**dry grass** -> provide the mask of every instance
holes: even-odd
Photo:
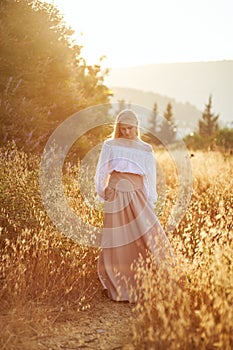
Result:
[[[139,301],[134,308],[134,314],[132,346],[136,349],[199,349],[231,349],[233,345],[232,312],[233,307],[232,234],[233,211],[232,178],[233,158],[215,152],[209,153],[197,152],[191,160],[193,168],[194,190],[191,202],[185,216],[176,231],[169,238],[174,249],[176,258],[176,267],[155,269],[153,263],[149,263],[146,270],[138,266],[137,276],[141,282]],[[27,156],[9,144],[7,148],[1,150],[0,168],[1,188],[1,228],[0,245],[1,253],[0,278],[1,288],[0,292],[1,308],[0,349],[46,349],[49,345],[42,340],[48,337],[63,337],[61,332],[73,334],[65,323],[59,330],[56,328],[57,320],[66,321],[73,314],[92,307],[99,288],[96,272],[96,260],[99,250],[78,244],[60,234],[49,220],[43,208],[41,201],[38,182],[39,159],[33,156]],[[67,171],[64,178],[65,189],[71,205],[86,221],[97,226],[102,225],[102,214],[84,204],[76,179],[78,168]],[[160,215],[160,221],[164,226],[176,196],[177,180],[173,166],[167,161],[167,157],[160,154],[159,161],[164,170],[168,187],[166,205]],[[59,344],[51,348],[61,349]]]
[[[233,267],[232,235],[233,209],[232,180],[233,157],[226,157],[219,153],[207,153],[197,152],[192,160],[194,183],[194,189],[191,202],[185,216],[175,233],[170,238],[176,257],[176,267],[161,267],[156,273],[150,257],[148,257],[148,266],[146,270],[139,264],[137,274],[138,278],[143,281],[138,304],[135,308],[137,322],[134,326],[134,339],[135,347],[139,349],[180,349],[184,350],[195,349],[232,349],[233,343]],[[161,163],[167,164],[167,160],[160,157]]]
[[[78,312],[89,308],[98,289],[99,285],[96,273],[96,267],[97,249],[81,246],[59,233],[48,218],[42,204],[39,189],[39,159],[18,151],[14,145],[10,145],[6,148],[1,150],[0,168],[1,188],[1,200],[2,206],[1,210],[0,263],[0,301],[1,316],[0,343],[0,349],[30,349],[37,348],[38,344],[37,332],[42,333],[51,329],[53,322],[49,321],[48,316],[52,311],[54,320],[65,310],[71,310]]]

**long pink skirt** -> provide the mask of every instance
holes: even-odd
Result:
[[[111,174],[105,194],[104,223],[101,248],[98,263],[98,272],[99,278],[103,286],[107,291],[110,298],[117,301],[123,301],[136,302],[138,283],[135,278],[134,264],[140,258],[145,260],[148,252],[153,254],[158,265],[166,260],[170,263],[173,258],[173,253],[169,242],[158,220],[153,208],[147,200],[143,187],[143,177],[137,174],[114,172]]]

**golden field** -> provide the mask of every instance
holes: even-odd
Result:
[[[85,317],[94,324],[96,306],[101,300],[101,287],[97,277],[96,266],[98,248],[82,246],[58,232],[44,211],[39,188],[39,175],[40,157],[21,152],[11,144],[1,150],[1,164],[0,168],[1,188],[1,205],[0,268],[1,297],[0,334],[0,349],[78,349],[82,347],[88,349],[113,349],[106,341],[97,343],[85,342],[85,338],[81,341],[77,331],[85,324]],[[139,261],[137,268],[137,277],[140,282],[140,290],[138,302],[130,308],[130,320],[126,320],[129,328],[124,330],[131,336],[120,344],[122,349],[183,349],[219,349],[230,350],[233,346],[233,246],[232,241],[233,223],[233,155],[216,152],[205,152],[197,151],[190,159],[193,175],[193,191],[191,200],[185,215],[177,228],[169,237],[175,254],[176,266],[154,269],[153,260],[148,254],[148,263],[145,269]],[[73,209],[84,220],[97,226],[102,226],[103,213],[89,207],[82,197],[77,180],[79,165],[64,170],[63,183],[68,200]],[[177,178],[176,169],[165,153],[155,150],[159,164],[166,177],[166,197],[165,204],[159,214],[159,220],[165,227],[175,199],[177,190]],[[70,326],[75,319],[80,320],[75,332]],[[72,341],[64,343],[64,338],[72,332]],[[111,317],[111,303],[106,302],[107,307]],[[118,323],[124,322],[119,318]]]

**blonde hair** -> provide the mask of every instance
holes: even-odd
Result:
[[[112,136],[114,139],[118,138],[122,136],[120,130],[120,124],[122,123],[131,125],[137,127],[137,131],[136,132],[138,137],[140,137],[139,125],[138,118],[134,111],[130,109],[125,109],[121,111],[120,111],[116,118],[114,129]]]

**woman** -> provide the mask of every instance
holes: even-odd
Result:
[[[168,240],[154,212],[154,204],[157,199],[155,161],[152,146],[140,139],[137,115],[131,110],[127,109],[120,112],[117,117],[112,138],[104,142],[99,158],[96,170],[95,181],[96,190],[99,196],[100,201],[104,201],[104,224],[101,249],[98,261],[98,272],[100,280],[109,297],[113,300],[135,302],[137,298],[137,290],[138,286],[135,277],[134,264],[141,257],[145,261],[148,252],[153,253],[157,263],[172,258],[172,251]]]

